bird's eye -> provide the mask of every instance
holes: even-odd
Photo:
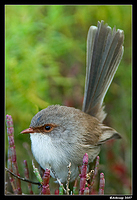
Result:
[[[46,124],[42,127],[44,128],[44,132],[47,133],[51,132],[57,125],[53,124]]]
[[[49,131],[51,128],[51,126],[47,125],[45,126],[45,130]]]

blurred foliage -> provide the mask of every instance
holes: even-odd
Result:
[[[22,172],[20,176],[24,176],[23,171],[23,160],[27,159],[31,175],[31,179],[35,179],[32,168],[30,155],[24,146],[28,145],[30,150],[30,144],[29,135],[18,135],[22,130],[28,128],[32,117],[40,110],[52,104],[58,104],[77,107],[81,109],[83,97],[85,76],[86,48],[86,39],[88,30],[91,25],[97,25],[98,21],[104,20],[109,26],[118,28],[124,30],[125,37],[124,44],[124,55],[114,79],[107,94],[105,99],[106,111],[108,115],[104,123],[113,127],[124,137],[121,141],[116,141],[111,148],[112,153],[115,157],[114,163],[122,163],[126,169],[125,176],[129,178],[131,183],[131,176],[132,152],[131,148],[132,144],[131,129],[131,83],[132,77],[131,54],[132,49],[131,45],[132,5],[105,5],[101,6],[91,5],[73,5],[75,6],[65,5],[6,5],[5,8],[5,100],[6,114],[12,115],[15,129],[15,141],[19,168]],[[113,165],[112,159],[107,158],[109,144],[102,147],[102,152],[100,153],[102,168],[104,170],[106,181],[105,194],[128,194],[132,191],[120,181],[116,176],[109,164]],[[7,152],[7,136],[5,136],[6,146],[6,154]]]

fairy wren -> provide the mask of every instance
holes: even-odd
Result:
[[[89,29],[87,39],[87,53],[86,70],[85,89],[82,110],[76,109],[72,107],[53,105],[42,110],[33,117],[29,128],[21,132],[22,134],[30,132],[31,146],[33,154],[36,160],[45,171],[46,168],[53,169],[59,179],[64,183],[66,180],[68,171],[67,166],[71,161],[71,177],[70,181],[73,181],[79,175],[78,166],[82,165],[83,154],[88,153],[89,159],[89,163],[92,162],[99,153],[102,144],[111,139],[117,139],[121,138],[120,134],[114,129],[103,124],[106,114],[104,111],[103,101],[107,91],[112,81],[122,57],[124,49],[123,45],[124,37],[123,31],[118,29],[117,32],[115,26],[113,29],[102,21],[95,26],[91,26]],[[55,176],[51,171],[51,176]]]

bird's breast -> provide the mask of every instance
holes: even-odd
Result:
[[[39,133],[33,133],[31,134],[30,135],[32,152],[36,160],[45,171],[46,168],[50,169],[50,172],[51,176],[54,178],[55,178],[53,173],[52,172],[52,171],[53,170],[58,178],[63,182],[64,182],[67,180],[68,170],[67,166],[69,165],[70,160],[67,160],[67,156],[66,156],[64,151],[62,151],[58,145],[58,148],[54,145],[51,138],[47,135],[46,135]],[[71,171],[72,171],[71,176],[71,181],[73,181],[76,177],[78,174],[78,168],[72,162]],[[51,171],[51,167],[52,169]]]

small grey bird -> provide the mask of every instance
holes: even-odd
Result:
[[[67,167],[71,161],[71,177],[70,181],[73,181],[79,175],[78,166],[82,165],[83,154],[88,153],[89,159],[89,163],[93,161],[100,151],[100,146],[107,141],[111,139],[117,139],[121,138],[120,134],[114,129],[103,124],[106,114],[104,111],[103,101],[107,91],[112,81],[122,57],[124,49],[123,47],[124,35],[123,31],[118,29],[116,32],[115,26],[111,31],[111,27],[101,21],[97,26],[91,26],[89,29],[87,39],[87,56],[85,90],[82,111],[71,107],[55,105],[50,106],[40,111],[33,117],[29,128],[21,132],[22,134],[26,133],[30,133],[31,145],[32,151],[35,158],[40,165],[44,170],[47,168],[51,168],[55,171],[56,175],[62,182],[66,182],[68,170]],[[55,176],[51,171],[51,176]]]

